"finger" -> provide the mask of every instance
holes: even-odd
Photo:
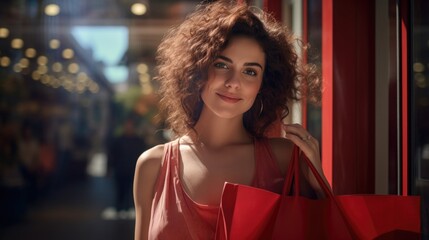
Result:
[[[319,154],[320,156],[320,151],[319,144],[318,140],[310,135],[300,124],[293,124],[289,125],[284,125],[284,126],[286,133],[286,137],[288,138],[292,135],[294,135],[302,141],[296,141],[296,145],[301,148],[306,155],[311,159],[313,155],[316,159],[320,159]],[[305,151],[303,150],[307,148],[303,145],[307,145],[311,148],[309,148],[312,152]],[[308,136],[303,138],[301,136]]]
[[[299,137],[304,141],[311,145],[316,149],[318,150],[319,146],[319,144],[316,138],[312,137],[308,132],[308,131],[303,128],[300,124],[292,124],[288,125],[284,125],[284,129],[286,133],[297,135]]]
[[[301,149],[302,152],[310,159],[316,158],[315,157],[315,153],[318,151],[313,144],[310,144],[297,135],[290,133],[286,133],[286,138],[288,138],[290,140]]]
[[[290,132],[295,134],[296,135],[297,135],[304,139],[307,138],[308,138],[309,135],[307,131],[299,124],[286,124],[288,125],[284,125],[286,133]]]

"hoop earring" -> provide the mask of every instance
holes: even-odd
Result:
[[[259,117],[261,115],[264,109],[264,107],[262,99],[260,99],[260,104],[261,108],[260,106]]]

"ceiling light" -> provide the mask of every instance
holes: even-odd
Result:
[[[49,16],[55,16],[59,14],[60,12],[60,7],[56,4],[50,4],[45,7],[45,14]]]
[[[131,7],[131,12],[135,15],[136,15],[140,16],[145,14],[147,10],[147,9],[146,5],[145,5],[141,3],[134,3]]]

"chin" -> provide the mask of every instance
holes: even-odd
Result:
[[[241,110],[236,109],[232,110],[221,109],[223,110],[214,111],[215,115],[216,115],[220,118],[229,119],[233,119],[239,117],[241,117],[242,118],[244,114],[247,110],[244,109],[240,111]]]

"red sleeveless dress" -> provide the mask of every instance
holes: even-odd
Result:
[[[149,239],[213,239],[219,210],[219,206],[205,205],[194,202],[187,194],[184,190],[179,175],[179,164],[180,160],[179,143],[179,139],[165,144],[163,161],[155,187],[155,195],[152,203],[151,218],[149,229]],[[272,152],[268,139],[254,139],[255,163],[255,172],[251,186],[260,188],[279,193],[281,193],[284,180],[277,163]]]

